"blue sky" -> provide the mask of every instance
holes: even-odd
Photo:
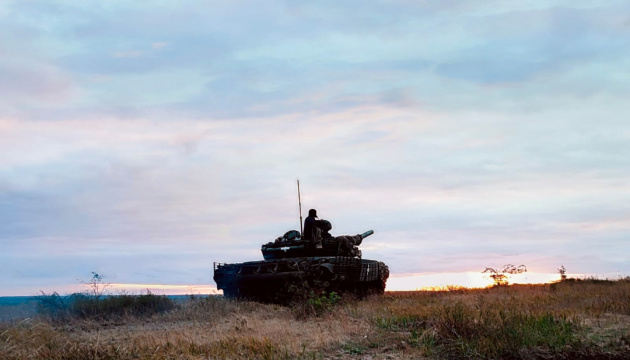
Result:
[[[132,2],[120,1],[2,1],[0,9],[0,295],[36,293],[39,289],[61,289],[97,271],[113,283],[211,284],[212,261],[231,262],[261,259],[260,245],[299,225],[295,180],[301,179],[303,208],[317,208],[320,216],[333,222],[333,234],[356,234],[372,228],[377,232],[364,245],[364,257],[386,261],[396,275],[477,271],[510,263],[527,265],[531,271],[554,273],[562,263],[570,273],[629,275],[630,225],[630,101],[630,4],[626,1],[313,1],[301,3],[286,1],[186,1]]]

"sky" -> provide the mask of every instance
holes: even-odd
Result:
[[[0,295],[32,295],[42,291],[67,291],[96,272],[112,284],[213,287],[213,262],[238,262],[262,259],[259,246],[299,226],[296,180],[300,179],[303,214],[314,207],[321,218],[332,221],[334,235],[376,232],[362,244],[363,257],[386,262],[392,274],[391,283],[417,288],[409,279],[442,274],[469,274],[509,264],[525,264],[530,272],[553,274],[563,264],[569,273],[615,276],[630,276],[630,100],[630,1],[500,1],[234,1],[0,0]]]

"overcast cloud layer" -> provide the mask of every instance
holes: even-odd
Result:
[[[212,261],[233,262],[261,259],[260,245],[299,226],[295,179],[301,179],[303,209],[314,208],[333,224],[333,234],[356,234],[372,228],[377,232],[364,243],[364,257],[386,261],[394,274],[476,271],[509,263],[526,264],[531,271],[554,272],[562,264],[572,273],[630,275],[630,121],[630,3],[626,1],[311,1],[301,4],[291,1],[142,1],[41,1],[0,2],[0,295],[26,294],[74,283],[94,270],[119,283],[212,284]]]

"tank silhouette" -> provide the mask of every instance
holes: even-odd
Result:
[[[289,231],[274,241],[262,245],[261,249],[264,260],[230,264],[226,263],[214,263],[214,281],[227,298],[242,298],[262,301],[281,302],[286,301],[287,291],[291,286],[301,288],[314,284],[327,290],[343,293],[353,293],[361,297],[370,294],[383,294],[390,271],[385,263],[374,260],[362,259],[361,252],[358,247],[365,238],[373,234],[372,230],[357,235],[331,236],[328,232],[332,227],[327,220],[318,220],[319,226],[323,231],[321,238],[314,240],[303,239],[297,230]]]

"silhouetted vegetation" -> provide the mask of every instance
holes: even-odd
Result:
[[[143,316],[166,312],[173,309],[175,305],[171,299],[163,295],[156,295],[149,292],[139,295],[131,295],[127,294],[117,295],[109,295],[97,297],[83,293],[77,293],[66,296],[61,296],[57,293],[47,294],[43,294],[38,297],[38,312],[42,315],[50,318],[56,321],[64,321],[70,318],[79,318],[83,319],[94,318],[108,319],[129,316]]]
[[[493,279],[495,287],[496,286],[508,285],[508,281],[509,275],[517,274],[527,272],[527,269],[525,265],[521,265],[517,266],[511,264],[507,264],[502,267],[503,268],[497,269],[487,267],[482,273],[490,273],[489,277]]]
[[[147,290],[145,294],[136,295],[124,294],[113,295],[104,293],[110,285],[103,281],[103,277],[96,272],[92,272],[92,278],[87,282],[81,282],[87,287],[86,291],[65,296],[61,296],[56,292],[49,294],[42,292],[38,299],[38,313],[55,321],[65,321],[71,318],[92,319],[96,318],[105,319],[119,318],[127,316],[146,316],[165,312],[173,309],[175,305],[171,299],[163,295],[156,295]]]
[[[561,281],[563,281],[567,280],[566,269],[563,264],[560,266],[562,267],[558,268],[558,273],[559,273],[561,277]]]

